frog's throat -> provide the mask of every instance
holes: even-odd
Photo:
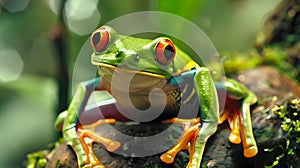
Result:
[[[140,71],[132,70],[124,68],[122,68],[118,67],[118,70],[121,70],[125,72],[131,73],[144,75],[149,76],[156,78],[164,79],[167,78],[163,75],[153,73],[144,71]],[[96,66],[104,67],[112,69],[116,69],[117,67],[113,65],[105,63],[92,61],[92,64]]]

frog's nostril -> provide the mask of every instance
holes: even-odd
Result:
[[[134,58],[135,61],[138,62],[139,62],[140,59],[138,55],[137,54]]]
[[[117,58],[121,58],[125,57],[125,53],[122,51],[120,51],[116,53],[115,57]]]

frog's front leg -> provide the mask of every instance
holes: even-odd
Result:
[[[188,148],[190,155],[190,159],[187,168],[196,168],[200,167],[200,165],[205,145],[209,137],[214,134],[217,129],[217,126],[219,118],[219,109],[217,96],[215,86],[210,74],[209,70],[205,68],[198,68],[194,76],[195,91],[198,96],[200,103],[201,110],[200,119],[193,119],[187,120],[177,119],[173,119],[174,122],[184,123],[188,123],[187,129],[185,126],[184,131],[181,138],[177,144],[161,156],[161,160],[167,163],[171,163],[174,159],[176,154],[181,150]],[[199,109],[195,107],[195,109]]]
[[[227,92],[227,96],[226,103],[224,109],[223,115],[221,118],[220,123],[227,119],[231,128],[231,132],[229,137],[229,141],[233,143],[238,144],[242,141],[244,150],[244,156],[249,158],[254,156],[257,154],[258,150],[253,134],[252,129],[252,125],[250,113],[250,105],[254,104],[257,100],[257,97],[243,85],[232,79],[227,79],[224,84],[225,84],[225,88]]]
[[[207,142],[208,138],[216,132],[219,118],[219,110],[218,99],[216,89],[213,81],[210,75],[210,74],[209,70],[205,68],[201,68],[196,74],[194,80],[196,91],[199,98],[201,110],[200,116],[201,120],[201,126],[196,137],[194,147],[194,152],[192,153],[188,167],[198,168],[200,165],[202,158],[206,142]]]
[[[105,145],[107,149],[112,151],[117,149],[120,145],[119,143],[99,136],[92,131],[89,130],[80,125],[79,121],[79,117],[86,105],[91,93],[95,90],[100,86],[100,80],[101,79],[97,78],[92,80],[80,83],[78,87],[67,111],[67,114],[64,120],[63,127],[62,132],[63,130],[63,136],[65,141],[67,141],[69,145],[71,145],[77,156],[78,163],[79,167],[104,167],[97,158],[94,154],[92,146],[92,143],[96,141],[101,143]],[[110,120],[108,122],[115,122]]]

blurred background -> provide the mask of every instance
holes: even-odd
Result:
[[[53,124],[58,112],[66,108],[72,93],[71,84],[74,65],[81,49],[93,30],[111,20],[132,12],[153,10],[173,13],[188,19],[200,27],[211,40],[219,52],[227,51],[232,52],[241,52],[250,49],[253,45],[258,34],[262,29],[264,19],[281,0],[224,0],[220,1],[200,0],[191,0],[187,1],[177,0],[129,0],[125,1],[113,0],[14,0],[0,0],[0,126],[1,130],[0,147],[0,167],[24,167],[24,163],[27,153],[46,148],[48,144],[54,142],[58,135],[54,128]],[[90,58],[89,53],[81,67],[89,66]]]

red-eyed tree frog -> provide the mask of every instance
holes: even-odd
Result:
[[[179,151],[189,148],[189,154],[190,158],[187,167],[190,168],[199,168],[206,143],[210,136],[214,134],[219,124],[228,119],[231,130],[229,137],[229,141],[237,145],[242,142],[244,150],[243,155],[249,158],[254,156],[259,152],[253,135],[250,111],[250,105],[254,104],[257,100],[256,96],[243,85],[232,79],[228,79],[224,82],[220,83],[213,82],[210,72],[207,68],[199,66],[191,57],[174,45],[170,38],[163,37],[159,37],[153,40],[132,37],[117,34],[115,30],[108,26],[102,26],[94,31],[91,36],[91,44],[94,50],[91,58],[91,62],[98,67],[99,77],[91,80],[80,83],[67,110],[61,113],[58,117],[55,124],[57,128],[62,124],[63,137],[74,150],[77,156],[79,167],[105,167],[95,155],[93,150],[92,143],[97,142],[102,143],[108,151],[112,152],[116,150],[121,146],[120,142],[101,136],[92,131],[86,129],[80,124],[79,117],[84,111],[88,99],[93,91],[98,90],[106,91],[114,97],[119,106],[129,113],[132,110],[136,113],[130,104],[135,108],[142,111],[146,111],[153,107],[162,108],[162,118],[168,118],[161,121],[165,123],[179,123],[184,125],[183,132],[179,141],[172,147],[161,155],[160,159],[166,163],[172,163],[175,157]],[[224,109],[219,108],[220,91],[226,91],[226,94],[221,95],[226,98]],[[100,119],[96,124],[117,122],[119,119],[116,115],[113,119]],[[128,78],[131,78],[127,88]],[[149,98],[150,93],[154,98]],[[177,115],[182,110],[183,114]]]

